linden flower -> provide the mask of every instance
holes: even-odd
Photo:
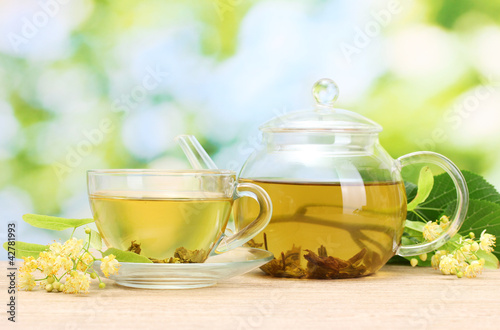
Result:
[[[35,280],[32,274],[27,272],[21,272],[20,276],[19,277],[19,281],[18,285],[19,289],[23,290],[30,291],[34,288],[35,288],[36,284]]]
[[[90,265],[93,261],[94,260],[92,256],[92,255],[87,252],[81,256],[81,260],[80,260],[77,265],[77,269],[83,272],[84,272],[88,269]]]
[[[110,254],[102,259],[102,263],[101,263],[100,267],[102,271],[107,278],[110,274],[114,274],[117,273],[120,266],[119,262],[116,260],[114,255]]]
[[[480,238],[480,242],[479,244],[481,249],[488,253],[491,253],[493,250],[493,246],[497,246],[495,245],[496,241],[496,237],[493,235],[486,233],[486,230],[484,230],[481,234]]]
[[[468,261],[467,260],[473,259],[476,257],[475,256],[471,251],[471,245],[469,244],[465,244],[453,253],[455,260],[456,258],[458,262]]]
[[[445,230],[448,226],[450,222],[448,217],[445,215],[444,215],[440,218],[439,225],[442,230]]]
[[[36,260],[31,256],[27,257],[23,257],[24,262],[22,266],[19,269],[20,272],[25,272],[30,273],[37,269],[38,265]]]
[[[73,264],[72,260],[66,257],[62,256],[57,256],[54,265],[59,271],[59,269],[63,269],[64,271],[68,271],[73,268]]]
[[[60,265],[56,265],[56,257],[52,252],[42,251],[44,252],[40,252],[39,257],[37,260],[38,262],[38,266],[45,275],[53,275],[57,273],[60,267]]]
[[[78,256],[83,247],[84,243],[83,239],[77,240],[76,238],[72,238],[64,243],[63,248],[63,254],[69,257],[73,257],[74,258]]]
[[[435,222],[430,221],[424,226],[423,231],[423,236],[425,240],[430,241],[434,240],[438,237],[439,237],[442,232],[442,228]]]
[[[448,253],[448,251],[444,250],[438,250],[440,251],[436,251],[434,255],[431,259],[431,264],[434,269],[439,269],[439,265],[441,261],[442,257],[446,256]]]
[[[66,279],[65,284],[64,282],[63,292],[69,294],[77,294],[81,292],[86,293],[88,293],[88,291],[90,284],[90,280],[88,276],[88,275],[78,272],[72,272],[72,274],[67,278]]]
[[[452,256],[454,255],[449,255],[442,258],[440,263],[439,266],[440,271],[445,275],[451,275],[449,274],[455,275],[457,272],[457,268],[459,268],[459,262]]]
[[[466,268],[470,265],[467,262],[463,261],[464,262],[460,262],[459,267],[459,272],[465,273],[466,272]]]
[[[467,260],[466,255],[466,253],[460,250],[460,249],[452,253],[454,259],[455,259],[460,263],[461,263]]]
[[[476,261],[472,261],[465,269],[465,275],[469,278],[473,278],[477,276],[479,274],[481,274],[483,268],[483,264],[479,261],[475,260]]]
[[[49,246],[49,250],[55,254],[56,255],[60,255],[63,251],[63,246],[62,244],[58,242],[54,242]]]

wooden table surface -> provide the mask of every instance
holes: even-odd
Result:
[[[224,281],[213,287],[187,290],[144,290],[121,287],[108,280],[106,290],[97,290],[95,283],[89,294],[75,295],[37,291],[17,293],[17,321],[15,325],[7,321],[7,315],[3,311],[0,328],[63,329],[174,329],[193,328],[226,329],[339,328],[458,329],[500,329],[500,271],[487,270],[479,278],[471,279],[440,275],[438,271],[428,268],[414,268],[403,266],[387,265],[375,275],[363,278],[342,280],[303,280],[277,279],[268,277],[258,270]],[[0,281],[2,289],[2,307],[8,302],[6,276],[2,276]],[[6,269],[8,265],[4,261],[1,266]]]

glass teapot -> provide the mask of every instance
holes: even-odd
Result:
[[[372,274],[382,267],[393,255],[412,256],[430,252],[444,244],[458,231],[464,220],[468,206],[468,192],[465,180],[458,168],[444,156],[431,152],[418,152],[406,155],[394,160],[379,143],[378,134],[383,129],[380,125],[356,113],[333,107],[340,90],[331,79],[321,79],[313,86],[313,94],[316,101],[315,109],[290,113],[273,119],[259,127],[263,134],[263,146],[250,155],[239,174],[239,182],[251,182],[265,189],[272,199],[273,213],[270,223],[262,232],[248,243],[252,246],[264,248],[274,253],[275,259],[261,268],[264,272],[277,277],[308,278],[348,278]],[[407,199],[401,171],[404,166],[417,163],[431,163],[439,166],[450,175],[456,187],[458,201],[449,226],[439,237],[432,241],[413,245],[401,245],[407,210]],[[234,215],[236,228],[244,228],[259,212],[258,205],[252,200],[241,199]]]

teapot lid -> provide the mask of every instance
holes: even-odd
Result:
[[[325,78],[317,81],[313,87],[312,92],[316,102],[315,107],[311,110],[299,111],[276,117],[259,127],[261,131],[278,132],[305,132],[309,131],[314,132],[319,131],[345,133],[376,133],[382,131],[382,127],[373,121],[361,115],[354,112],[333,107],[339,95],[339,89],[336,83],[330,79]]]

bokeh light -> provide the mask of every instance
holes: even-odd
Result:
[[[86,194],[86,170],[93,168],[181,168],[188,165],[172,138],[181,133],[195,134],[221,167],[237,170],[258,144],[260,136],[258,126],[275,116],[310,106],[313,102],[311,87],[318,78],[333,78],[340,87],[339,106],[360,113],[382,124],[381,143],[394,158],[413,151],[428,149],[445,154],[461,167],[481,174],[500,188],[500,108],[500,2],[430,1],[295,1],[271,0],[249,1],[166,1],[160,0],[120,1],[77,0],[61,4],[55,0],[32,2],[9,0],[0,4],[0,217],[5,221],[21,221],[21,214],[31,212],[78,217],[91,217]],[[41,231],[23,227],[21,240],[39,242],[46,238]],[[440,139],[433,138],[440,131]]]

